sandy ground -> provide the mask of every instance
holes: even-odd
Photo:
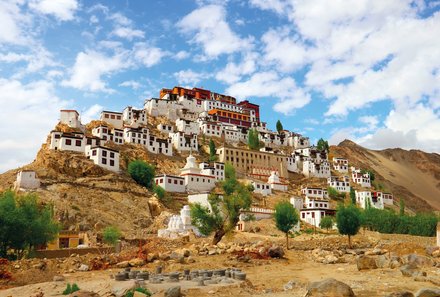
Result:
[[[208,296],[304,296],[308,283],[331,277],[344,282],[351,286],[357,296],[363,297],[378,296],[385,296],[392,292],[407,290],[413,292],[425,287],[434,287],[430,282],[418,282],[408,277],[404,277],[398,269],[378,269],[366,271],[358,271],[353,257],[349,263],[331,264],[323,264],[314,262],[310,250],[301,250],[305,247],[314,245],[318,242],[332,244],[346,238],[335,235],[318,235],[302,235],[292,240],[290,245],[296,248],[286,252],[285,259],[253,260],[246,262],[237,261],[234,256],[227,254],[211,256],[194,256],[195,263],[183,264],[168,262],[163,263],[165,272],[182,271],[186,269],[208,269],[236,267],[247,273],[247,281],[226,286],[208,286],[200,288],[193,282],[180,282],[182,288],[187,297],[195,296],[199,297]],[[23,286],[0,291],[0,297],[7,296],[19,297],[24,296],[28,297],[40,291],[44,292],[44,296],[60,296],[67,283],[77,283],[81,289],[94,291],[103,296],[109,296],[117,288],[120,292],[133,286],[131,281],[117,282],[109,277],[121,269],[110,269],[105,271],[78,272],[64,275],[66,279],[64,282],[47,282]],[[394,252],[401,255],[411,253],[423,254],[425,246],[433,245],[435,239],[402,235],[386,235],[370,232],[355,237],[354,242],[359,245],[365,242],[380,243]],[[284,243],[284,238],[257,234],[245,233],[240,233],[235,236],[223,240],[238,242],[261,240],[270,240],[279,243]],[[154,285],[147,283],[147,287],[159,296],[168,285],[176,285],[166,283],[159,285]],[[434,267],[426,270],[429,276],[440,278],[440,270]],[[140,269],[153,272],[158,264],[150,263]],[[284,287],[290,280],[295,284],[293,289],[285,291]]]

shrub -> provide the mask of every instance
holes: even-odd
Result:
[[[320,228],[322,229],[326,229],[328,231],[331,227],[332,229],[333,223],[333,218],[330,216],[326,216],[322,218],[320,222]]]
[[[255,129],[250,129],[248,132],[248,145],[249,149],[253,150],[257,150],[260,149],[261,145],[259,139],[259,132]]]
[[[216,149],[216,147],[214,142],[211,138],[209,144],[209,160],[212,162],[217,160]]]
[[[134,160],[136,161],[131,161],[128,165],[128,172],[133,179],[139,184],[150,189],[153,187],[153,182],[155,174],[155,167],[141,160]]]
[[[153,189],[154,192],[158,197],[160,201],[163,201],[166,195],[166,191],[161,186],[155,185]]]
[[[109,226],[105,228],[103,232],[103,241],[108,244],[113,245],[115,245],[120,238],[121,237],[121,233],[119,229],[117,227],[113,226]]]
[[[80,290],[80,289],[76,283],[73,283],[72,285],[69,283],[67,283],[66,288],[62,293],[64,295],[70,295],[70,294]]]

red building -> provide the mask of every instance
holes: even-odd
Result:
[[[256,119],[257,122],[260,122],[259,105],[254,104],[252,103],[247,100],[240,102],[237,105],[250,109],[254,110],[255,111]]]

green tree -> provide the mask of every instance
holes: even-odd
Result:
[[[355,191],[353,187],[350,187],[350,196],[351,204],[356,205],[356,196]]]
[[[328,232],[331,227],[332,229],[333,223],[333,218],[330,216],[325,216],[321,219],[320,224],[320,228],[322,229],[326,229],[327,231]]]
[[[154,185],[153,190],[153,191],[157,196],[159,200],[163,202],[166,196],[166,192],[165,189],[158,185]]]
[[[191,212],[192,224],[198,228],[202,234],[207,235],[214,233],[213,242],[214,245],[218,243],[226,234],[234,230],[239,220],[240,211],[248,209],[251,205],[252,197],[247,186],[238,182],[235,176],[235,172],[230,164],[226,164],[225,169],[225,174],[226,178],[222,185],[224,193],[223,197],[213,194],[209,196],[208,201],[210,205],[210,208],[203,206],[199,203],[191,204]]]
[[[23,257],[25,253],[33,251],[36,247],[43,246],[55,239],[60,229],[58,224],[53,218],[53,209],[52,205],[39,205],[37,195],[29,194],[22,196],[18,196],[15,192],[7,191],[0,194],[0,257],[7,257],[8,251],[13,250],[17,258]]]
[[[113,226],[107,226],[103,231],[103,241],[106,243],[114,246],[121,237],[121,233],[119,229],[117,227]]]
[[[356,235],[358,232],[361,225],[361,215],[359,209],[353,205],[345,206],[342,204],[337,208],[336,219],[337,225],[339,233],[343,235],[348,235],[348,240],[349,248],[353,247],[352,246],[351,241],[351,236]]]
[[[249,129],[248,134],[248,147],[252,150],[257,150],[261,147],[259,139],[259,132],[255,129]]]
[[[280,120],[279,119],[276,123],[276,129],[279,134],[282,130],[283,132],[283,126]]]
[[[209,150],[210,150],[209,154],[210,154],[209,160],[212,162],[217,160],[216,149],[216,147],[214,142],[211,138],[209,144]]]
[[[131,161],[128,165],[128,172],[133,179],[139,184],[147,188],[152,189],[153,187],[153,182],[155,174],[155,167],[141,160],[134,160],[136,161]]]
[[[274,220],[275,218],[276,227],[286,235],[286,246],[289,250],[289,234],[294,226],[298,223],[299,217],[297,212],[293,205],[287,201],[283,201],[278,203],[275,207]]]
[[[345,198],[345,194],[338,191],[333,187],[328,187],[327,189],[329,197],[332,199],[336,200],[337,199],[343,199]]]
[[[324,151],[322,150],[324,150],[328,152],[329,150],[329,146],[328,141],[323,140],[325,139],[320,138],[317,143],[317,146],[318,150]]]

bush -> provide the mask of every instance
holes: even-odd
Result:
[[[105,228],[103,232],[103,241],[106,243],[114,246],[121,237],[121,233],[119,229],[117,227],[113,226],[109,226]]]
[[[320,228],[322,229],[326,229],[328,231],[331,227],[332,229],[333,223],[333,218],[330,216],[326,216],[322,218],[320,224]]]
[[[150,291],[148,289],[144,288],[135,288],[137,289],[132,289],[128,291],[125,295],[125,297],[132,297],[134,296],[134,292],[136,291],[144,294],[148,296],[151,296],[152,295]]]
[[[152,190],[154,182],[153,184],[153,182],[155,174],[155,167],[141,160],[134,160],[136,161],[131,161],[128,165],[128,172],[133,179],[139,184]]]
[[[351,236],[356,235],[361,225],[361,214],[358,208],[351,204],[346,207],[343,205],[339,205],[336,215],[337,226],[340,234],[348,235],[348,241],[350,249],[351,247]]]
[[[162,201],[163,201],[166,195],[166,191],[161,186],[155,185],[153,189],[154,193],[157,195],[159,200]]]
[[[249,149],[254,150],[259,150],[261,146],[259,139],[259,132],[255,129],[250,129],[248,132],[248,145]]]
[[[61,293],[64,295],[70,295],[70,294],[80,290],[80,289],[76,283],[73,283],[72,285],[69,283],[67,283],[66,289]]]

